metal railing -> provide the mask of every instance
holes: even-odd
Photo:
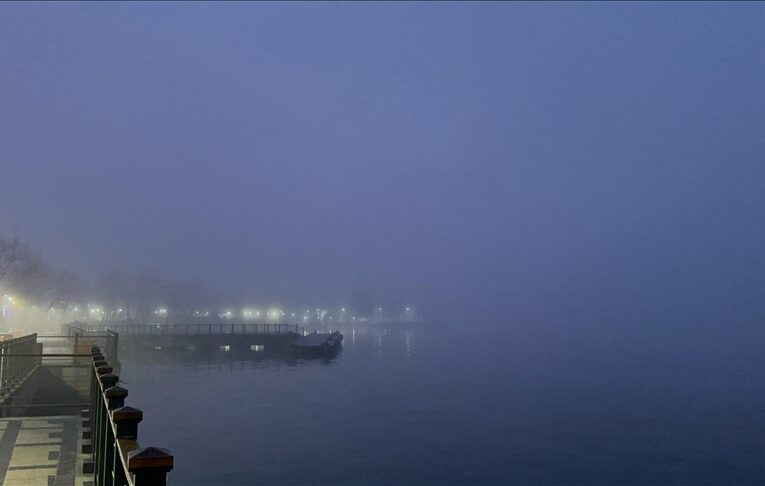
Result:
[[[241,323],[177,324],[147,324],[125,323],[111,323],[99,324],[90,323],[81,325],[84,332],[102,332],[113,331],[123,335],[179,335],[183,336],[190,335],[220,335],[225,334],[248,335],[270,335],[293,334],[303,335],[302,328],[296,324]]]
[[[75,321],[62,326],[64,336],[73,338],[73,347],[76,353],[82,346],[88,349],[93,345],[99,345],[103,350],[104,355],[109,359],[114,361],[118,361],[118,332],[105,328],[95,329],[91,329],[92,325]]]
[[[113,369],[105,359],[99,346],[93,346],[91,351],[92,361],[92,369],[90,389],[90,404],[87,421],[90,426],[91,449],[93,457],[92,471],[95,476],[94,485],[99,486],[164,486],[166,482],[166,475],[173,467],[174,458],[167,450],[153,447],[141,448],[137,442],[138,426],[144,416],[142,410],[124,405],[128,390],[117,385],[119,377],[112,373]]]
[[[40,366],[41,362],[42,345],[37,342],[37,333],[0,342],[0,400],[4,400],[23,384],[26,379]]]

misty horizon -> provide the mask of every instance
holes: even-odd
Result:
[[[192,484],[439,485],[650,484],[765,485],[764,441],[765,237],[765,2],[1,2],[0,7],[0,484]]]
[[[309,5],[269,4],[36,5],[6,4],[0,7],[3,121],[1,142],[0,229],[32,243],[56,266],[75,270],[91,280],[112,269],[201,284],[228,300],[342,301],[355,292],[417,305],[433,316],[503,316],[509,311],[561,317],[693,321],[764,316],[761,205],[762,103],[762,5],[566,5],[522,4]]]

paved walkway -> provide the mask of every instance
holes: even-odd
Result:
[[[89,455],[81,454],[82,436],[82,418],[78,416],[54,416],[50,417],[24,417],[0,419],[0,484],[7,486],[93,486],[93,475],[82,475],[83,462]]]

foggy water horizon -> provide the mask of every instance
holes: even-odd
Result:
[[[765,424],[758,407],[765,395],[763,377],[752,363],[765,364],[759,351],[762,335],[760,329],[718,335],[714,346],[701,346],[695,340],[637,340],[642,332],[584,339],[538,331],[522,332],[505,322],[484,333],[467,323],[404,327],[346,327],[343,351],[331,359],[229,357],[223,352],[202,357],[162,356],[166,351],[147,350],[138,356],[122,354],[123,378],[129,385],[132,402],[152,412],[144,417],[143,440],[165,444],[177,454],[173,479],[181,484],[581,484],[760,484],[765,478],[759,432]]]
[[[180,354],[153,349],[120,356],[129,402],[145,411],[140,443],[168,447],[176,460],[169,484],[765,484],[765,377],[765,2],[0,2],[0,335],[54,334],[71,323],[155,326],[180,323],[280,322],[329,328],[334,321],[418,320],[408,326],[344,326],[344,349],[332,359]]]

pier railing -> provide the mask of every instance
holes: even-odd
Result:
[[[13,393],[40,365],[42,360],[42,345],[37,342],[37,333],[0,342],[0,400],[3,400]]]
[[[117,385],[119,378],[106,360],[99,346],[93,346],[91,351],[92,361],[92,369],[90,389],[90,405],[86,420],[90,428],[90,451],[93,455],[92,472],[95,476],[94,485],[99,486],[165,486],[167,473],[173,468],[174,457],[167,450],[153,447],[141,448],[138,443],[138,424],[143,420],[143,411],[124,405],[129,390]]]
[[[103,327],[97,330],[91,328],[88,324],[75,321],[75,322],[63,325],[63,329],[64,335],[73,339],[72,345],[75,353],[79,351],[88,353],[91,346],[97,345],[103,350],[103,354],[109,359],[113,361],[118,361],[118,332]]]
[[[217,323],[161,324],[112,323],[89,323],[81,325],[83,330],[89,332],[101,332],[112,331],[124,335],[178,335],[182,336],[205,335],[221,335],[225,334],[240,335],[260,335],[303,334],[302,328],[296,324],[246,323]]]

